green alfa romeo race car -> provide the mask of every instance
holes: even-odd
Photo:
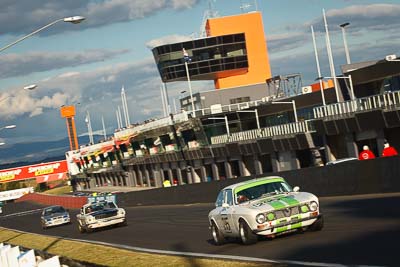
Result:
[[[279,234],[285,233],[297,230],[321,230],[323,227],[323,218],[320,212],[318,199],[315,195],[305,192],[299,192],[299,187],[292,188],[282,177],[275,176],[271,176],[251,180],[231,185],[222,189],[219,193],[215,204],[216,208],[211,211],[208,216],[211,231],[215,244],[219,245],[224,243],[227,237],[240,238],[243,244],[252,244],[257,242],[259,236],[273,237]]]

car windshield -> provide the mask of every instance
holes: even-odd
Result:
[[[65,211],[66,210],[62,207],[60,206],[56,206],[54,207],[46,208],[44,211],[43,215],[46,216],[50,215],[54,213],[64,213]]]
[[[292,189],[290,185],[283,181],[279,181],[277,182],[273,182],[261,184],[258,184],[254,186],[247,188],[246,188],[235,193],[235,198],[238,204],[255,199],[268,196],[292,191]]]
[[[116,208],[115,204],[111,202],[97,202],[99,203],[95,203],[87,207],[86,206],[85,213],[90,213],[95,211],[99,211],[105,209]]]

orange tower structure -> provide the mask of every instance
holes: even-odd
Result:
[[[79,148],[78,143],[74,118],[75,114],[76,114],[74,106],[62,106],[60,110],[61,116],[61,117],[66,118],[66,122],[68,133],[70,145],[70,150],[76,150]]]
[[[208,19],[206,26],[206,32],[209,37],[237,33],[244,33],[246,40],[246,46],[249,68],[246,74],[238,73],[228,77],[214,79],[215,87],[216,89],[220,89],[236,87],[252,84],[263,83],[268,79],[272,77],[267,48],[267,43],[263,27],[262,16],[260,12],[253,12],[251,13]]]

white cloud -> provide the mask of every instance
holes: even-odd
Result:
[[[296,33],[291,33],[279,34],[269,35],[267,38],[268,48],[269,52],[273,52],[278,51],[276,52],[289,50],[297,48],[300,46],[302,46],[309,36],[302,32],[294,32]]]
[[[350,22],[350,25],[347,29],[347,34],[355,36],[362,37],[366,34],[373,39],[375,35],[377,39],[380,34],[390,34],[391,37],[399,35],[397,30],[400,26],[400,21],[397,16],[400,12],[400,4],[372,4],[370,5],[354,5],[340,9],[336,9],[326,10],[326,14],[330,32],[332,36],[341,32],[339,25],[345,22]],[[270,51],[281,51],[290,50],[297,47],[301,47],[305,40],[311,43],[311,33],[310,26],[313,25],[315,33],[325,33],[325,29],[322,17],[322,15],[310,21],[283,26],[286,33],[267,36],[268,47]]]
[[[5,54],[0,57],[0,78],[5,78],[26,75],[37,72],[59,69],[66,67],[70,67],[102,61],[127,53],[130,50],[102,50],[99,49],[95,50],[90,50],[79,52],[35,52],[20,54]],[[63,75],[72,75],[76,73],[67,73]]]
[[[163,37],[151,40],[146,43],[146,46],[151,49],[155,47],[167,44],[177,43],[179,42],[183,42],[191,40],[191,38],[190,36],[178,35],[171,35],[167,36],[163,36]]]
[[[65,73],[61,74],[57,77],[63,78],[66,78],[74,76],[79,75],[79,72],[67,72]],[[50,79],[51,78],[46,78],[46,81]]]
[[[104,0],[100,1],[80,0],[56,1],[51,0],[19,1],[3,1],[0,11],[0,32],[3,34],[15,34],[28,33],[40,27],[49,23],[50,21],[74,15],[81,15],[89,18],[78,26],[80,27],[68,27],[68,25],[58,25],[57,32],[50,29],[42,34],[52,34],[59,33],[63,30],[76,30],[84,28],[100,27],[106,25],[140,19],[151,16],[165,9],[173,9],[177,10],[191,8],[200,2],[200,0],[161,0],[155,1],[133,0]]]

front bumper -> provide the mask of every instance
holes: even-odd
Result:
[[[93,229],[100,228],[104,227],[121,223],[125,222],[126,218],[124,217],[120,217],[118,218],[102,219],[101,221],[97,221],[87,224],[86,228]]]
[[[254,233],[258,235],[267,235],[276,234],[296,229],[309,226],[313,224],[313,223],[317,221],[317,219],[322,218],[322,214],[317,214],[319,215],[311,215],[305,216],[301,218],[296,217],[298,218],[293,217],[289,218],[285,218],[272,222],[268,222],[261,225],[257,225],[257,228],[253,230]]]
[[[53,219],[49,221],[46,221],[42,224],[46,227],[49,227],[61,225],[65,224],[70,223],[70,217],[66,218],[56,219]]]

